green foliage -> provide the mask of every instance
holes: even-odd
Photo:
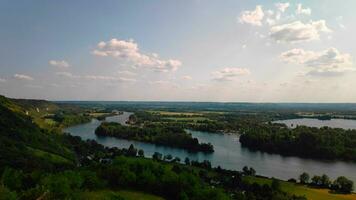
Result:
[[[213,152],[213,147],[211,144],[199,143],[197,139],[188,134],[179,126],[171,126],[164,124],[149,124],[144,126],[143,128],[134,126],[124,126],[118,123],[112,122],[104,122],[96,129],[95,133],[100,136],[109,136],[121,138],[141,141],[153,143],[163,145],[175,147],[184,148],[193,151]]]
[[[17,199],[17,195],[16,192],[13,192],[11,191],[7,188],[1,185],[0,186],[0,200],[15,200]]]
[[[9,168],[5,168],[5,169],[2,175],[1,180],[2,185],[3,185],[12,190],[18,190],[22,188],[22,181],[24,177],[22,171],[16,170]]]
[[[244,134],[241,135],[240,140],[243,146],[253,149],[255,149],[273,153],[279,153],[285,155],[295,155],[299,156],[326,159],[339,159],[356,161],[356,130],[347,130],[336,128],[327,128],[329,127],[318,128],[302,126],[299,126],[293,129],[289,129],[285,125],[279,124],[260,124],[244,130]]]
[[[345,193],[351,193],[353,189],[353,182],[345,177],[344,176],[340,176],[342,177],[339,177],[333,182],[332,189],[336,191],[336,192]]]
[[[300,182],[303,184],[307,184],[309,181],[310,177],[308,173],[304,172],[305,173],[302,173],[299,177]]]
[[[113,188],[134,188],[164,196],[170,199],[180,199],[181,196],[187,196],[191,199],[227,199],[228,197],[221,191],[214,189],[212,189],[204,184],[199,177],[186,171],[182,171],[178,173],[171,168],[166,167],[164,164],[145,159],[119,157],[114,160],[113,165],[102,168],[100,172],[102,179],[107,180],[110,187]]]

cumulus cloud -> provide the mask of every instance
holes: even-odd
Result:
[[[287,11],[286,10],[290,5],[291,4],[287,2],[285,3],[276,3],[275,5],[279,11],[283,12]]]
[[[355,67],[352,67],[353,62],[350,54],[345,53],[341,53],[335,48],[329,48],[322,51],[317,52],[313,51],[307,51],[303,49],[292,49],[281,54],[280,57],[283,61],[290,63],[298,63],[313,69],[307,73],[310,75],[339,75],[349,71],[355,71]]]
[[[319,20],[317,21],[311,21],[308,23],[304,23],[300,21],[297,21],[290,23],[280,25],[272,26],[270,29],[270,35],[274,40],[284,42],[290,42],[292,43],[306,41],[317,40],[320,38],[320,34],[323,33],[327,33],[332,31],[327,27],[325,20]]]
[[[181,77],[183,78],[181,79],[186,80],[192,80],[192,77],[188,75],[186,75]]]
[[[154,70],[154,71],[163,72],[175,71],[182,65],[181,61],[173,59],[164,60],[160,58],[157,54],[153,53],[154,54],[147,54],[140,52],[138,44],[131,40],[126,41],[114,38],[109,41],[105,42],[103,41],[98,43],[97,47],[92,53],[97,56],[106,57],[113,57],[118,59],[122,62],[132,65],[134,67],[147,67]]]
[[[35,79],[30,76],[23,74],[14,74],[14,76],[12,76],[16,79],[20,80],[24,80],[31,81]]]
[[[264,13],[261,5],[257,5],[255,9],[256,10],[248,11],[244,11],[240,14],[239,18],[239,22],[241,23],[245,23],[257,26],[261,26],[262,25],[262,21],[264,17]]]
[[[67,61],[63,60],[50,60],[49,63],[50,65],[61,68],[66,68],[70,67],[69,63]]]
[[[211,73],[213,77],[214,80],[219,81],[230,81],[237,77],[246,75],[250,74],[250,73],[249,69],[245,68],[230,68],[228,67],[221,70],[217,71]]]
[[[311,15],[311,9],[309,8],[303,8],[302,4],[299,4],[297,5],[296,14],[300,15],[304,15],[302,14],[307,15]]]

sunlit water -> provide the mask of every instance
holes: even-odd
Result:
[[[105,146],[124,148],[128,148],[130,144],[134,144],[135,148],[143,149],[146,157],[151,157],[154,152],[159,152],[165,155],[170,154],[175,157],[179,157],[183,161],[187,156],[192,160],[199,160],[197,161],[209,160],[213,166],[220,166],[226,169],[240,170],[245,166],[251,166],[256,169],[258,174],[270,177],[274,177],[286,180],[290,178],[297,178],[303,172],[307,172],[311,175],[320,175],[324,173],[333,178],[340,176],[345,176],[356,182],[356,163],[339,161],[326,161],[293,157],[286,157],[275,154],[271,154],[251,151],[245,148],[242,148],[237,135],[227,134],[218,134],[195,131],[189,131],[194,137],[198,138],[200,142],[209,142],[213,144],[215,152],[210,154],[198,153],[191,153],[181,149],[162,146],[152,144],[109,137],[97,137],[94,132],[101,122],[94,119],[90,123],[82,124],[68,128],[64,131],[76,136],[80,136],[83,140],[92,139]],[[131,113],[124,112],[124,114],[107,118],[107,121],[116,121],[124,125]]]

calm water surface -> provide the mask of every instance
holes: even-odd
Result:
[[[213,166],[220,166],[226,169],[241,170],[243,166],[251,166],[256,169],[258,174],[270,177],[274,177],[286,180],[290,178],[297,178],[303,172],[307,172],[312,175],[320,175],[324,173],[333,178],[340,176],[345,176],[356,182],[356,163],[337,161],[325,161],[309,159],[305,159],[296,157],[285,157],[275,154],[270,154],[259,152],[254,152],[242,147],[236,135],[222,134],[217,134],[195,131],[189,131],[194,137],[198,138],[200,142],[209,142],[213,144],[215,152],[211,154],[197,153],[193,153],[180,149],[161,146],[140,142],[114,138],[110,137],[98,137],[94,134],[96,127],[102,123],[94,118],[90,123],[74,126],[64,130],[75,136],[79,136],[83,139],[93,139],[104,146],[124,148],[128,148],[130,144],[134,144],[135,148],[143,149],[146,157],[151,157],[154,152],[159,152],[165,155],[169,154],[180,157],[183,162],[186,156],[193,160],[209,160]],[[124,112],[124,114],[107,118],[107,121],[119,122],[124,125],[131,113]]]

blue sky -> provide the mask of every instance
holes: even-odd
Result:
[[[218,1],[213,0],[171,1],[108,1],[2,1],[0,3],[0,94],[17,98],[42,98],[52,100],[147,100],[192,101],[241,101],[264,102],[356,102],[356,95],[352,86],[356,84],[355,62],[356,53],[355,38],[356,33],[354,9],[356,2],[351,0],[341,1],[245,1],[234,0]]]

